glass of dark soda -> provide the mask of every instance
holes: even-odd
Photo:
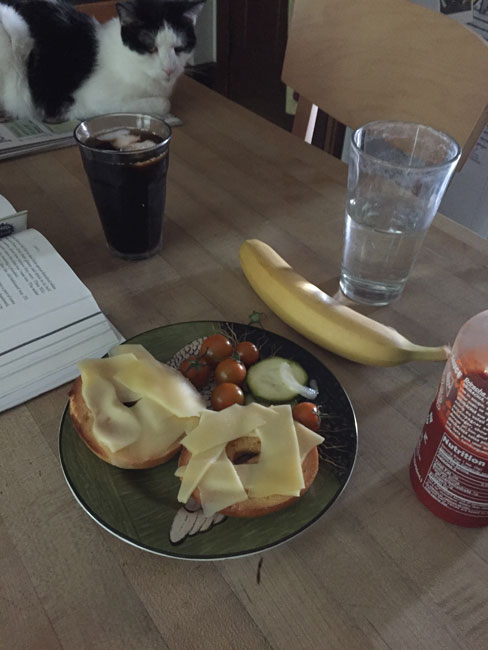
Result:
[[[164,121],[152,116],[140,114],[119,113],[94,117],[80,123],[73,132],[79,147],[83,163],[102,225],[108,246],[112,253],[125,259],[135,260],[149,257],[157,252],[162,244],[163,219],[166,194],[166,181],[169,157],[169,145],[171,137],[171,129]]]

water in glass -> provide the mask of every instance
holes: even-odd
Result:
[[[419,222],[420,216],[413,205],[406,201],[390,205],[382,201],[380,214],[377,207],[369,201],[358,201],[353,199],[348,202],[346,213],[344,256],[342,266],[341,289],[349,297],[360,302],[375,304],[388,304],[400,296],[425,235],[426,230],[420,231],[414,226]]]

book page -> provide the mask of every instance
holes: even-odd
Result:
[[[76,364],[80,359],[101,357],[113,346],[124,340],[103,314],[89,290],[81,281],[48,241],[37,230],[30,229],[0,239],[0,411],[20,403],[79,375]]]
[[[52,245],[37,230],[29,229],[13,236],[0,239],[0,353],[20,344],[31,337],[32,319],[36,318],[36,335],[41,336],[48,332],[66,325],[81,318],[86,318],[99,310],[88,289],[59,255]]]
[[[0,219],[10,216],[16,213],[14,206],[2,195],[0,195]]]
[[[19,232],[26,229],[27,223],[27,210],[17,212],[11,203],[4,196],[0,195],[0,238],[7,236],[15,232]]]

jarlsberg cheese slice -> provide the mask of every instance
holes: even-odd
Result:
[[[93,433],[113,453],[132,444],[138,456],[149,457],[163,453],[187,431],[191,431],[199,421],[199,416],[205,405],[197,390],[180,373],[157,361],[142,346],[127,346],[129,353],[124,353],[124,346],[120,346],[115,356],[97,360],[86,360],[78,363],[82,379],[82,395],[93,416]],[[129,408],[126,402],[137,402]]]
[[[136,441],[140,434],[140,427],[136,417],[123,403],[128,396],[121,386],[118,394],[111,377],[126,364],[131,362],[136,358],[128,354],[128,358],[121,357],[116,359],[86,360],[78,364],[82,379],[82,396],[93,417],[93,430],[94,436],[107,446],[110,451],[114,453]],[[130,398],[135,397],[131,391]]]
[[[159,363],[147,349],[143,346],[139,344],[127,344],[129,343],[115,346],[109,351],[109,357],[113,357],[121,355],[132,354],[136,358],[140,360],[145,360],[151,362]]]
[[[178,500],[183,503],[186,503],[195,489],[199,484],[205,473],[213,462],[215,462],[225,448],[225,445],[218,445],[204,451],[199,454],[192,455],[188,464],[184,469],[184,473],[178,471],[178,475],[183,476],[178,495]]]
[[[307,427],[300,423],[295,421],[294,424],[297,436],[298,446],[299,446],[300,462],[303,463],[303,461],[311,450],[316,446],[320,445],[324,440],[324,438]]]
[[[245,406],[233,406],[218,412],[202,411],[200,422],[191,433],[183,438],[182,443],[192,454],[187,466],[178,468],[176,475],[183,478],[177,500],[185,503],[197,486],[200,491],[200,497],[205,516],[210,516],[228,506],[251,497],[261,497],[273,495],[298,496],[304,485],[301,463],[312,448],[323,441],[323,437],[305,427],[294,422],[290,405],[265,407],[255,403]],[[257,463],[234,466],[226,456],[225,449],[227,442],[243,436],[254,436],[259,438],[261,445],[260,457]]]
[[[264,497],[272,494],[298,496],[305,486],[302,471],[296,432],[289,405],[270,407],[276,416],[271,418],[263,425],[255,430],[261,442],[261,449],[259,462],[253,465],[252,476],[252,481],[248,488],[249,497]]]
[[[205,402],[199,393],[187,379],[177,370],[155,359],[141,344],[126,344],[112,348],[109,356],[115,358],[120,355],[130,353],[141,363],[135,364],[131,367],[125,367],[115,378],[129,388],[155,400],[178,417],[190,417],[206,408]]]
[[[229,506],[242,501],[247,500],[248,496],[241,482],[234,466],[227,456],[224,449],[219,456],[208,468],[199,484],[200,495],[205,516],[211,516]]]
[[[206,410],[202,412],[199,423],[185,439],[185,446],[193,455],[210,448],[224,444],[245,435],[249,432],[266,423],[273,415],[270,409],[254,402],[246,406],[235,404],[220,411],[214,411]]]

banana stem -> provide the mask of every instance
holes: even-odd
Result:
[[[413,345],[408,350],[408,355],[411,360],[440,361],[445,360],[448,358],[450,351],[450,346],[446,345],[438,347],[429,347]]]

